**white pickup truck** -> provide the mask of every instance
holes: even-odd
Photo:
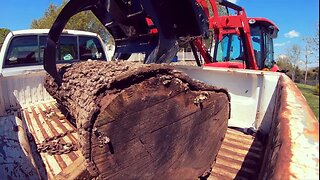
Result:
[[[301,93],[290,79],[282,73],[248,70],[206,67],[176,66],[177,69],[183,71],[191,77],[211,85],[219,86],[227,89],[231,96],[231,115],[228,122],[229,126],[211,173],[208,179],[319,179],[319,123]],[[1,179],[73,179],[83,177],[87,174],[83,156],[80,151],[75,149],[66,153],[51,155],[47,153],[39,153],[37,146],[47,138],[61,136],[64,143],[74,144],[78,141],[75,125],[70,122],[67,114],[63,114],[53,98],[48,94],[43,86],[45,72],[42,67],[44,41],[47,31],[37,30],[11,32],[6,39],[0,53],[0,169]],[[106,55],[100,39],[95,34],[76,31],[65,31],[60,41],[58,49],[58,61],[62,63],[93,59],[105,59]],[[127,179],[134,178],[129,175]],[[259,133],[259,137],[253,135]]]
[[[27,178],[32,179],[55,177],[62,168],[66,167],[80,156],[79,152],[70,154],[71,158],[59,158],[43,156],[39,159],[48,157],[49,162],[37,160],[36,149],[29,145],[30,137],[37,142],[43,141],[43,137],[40,132],[40,130],[50,136],[52,132],[61,133],[61,130],[74,129],[72,125],[66,122],[60,124],[53,129],[43,129],[48,127],[42,123],[44,119],[43,114],[44,107],[48,108],[62,117],[56,108],[53,100],[43,86],[43,77],[46,73],[43,69],[44,48],[46,44],[49,29],[33,29],[31,30],[25,30],[13,31],[8,34],[5,39],[0,52],[0,153],[0,169],[1,179],[23,179]],[[92,59],[99,60],[107,60],[106,48],[101,38],[95,33],[72,30],[64,30],[59,40],[57,51],[57,63],[69,63]],[[12,133],[12,127],[18,127],[16,133]],[[68,135],[72,138],[75,133]],[[36,136],[30,136],[29,132]],[[34,123],[39,123],[37,127]],[[42,169],[45,167],[49,169]],[[42,166],[44,162],[45,166]],[[58,161],[53,160],[58,159]]]
[[[33,69],[43,69],[44,49],[47,41],[48,29],[33,29],[31,30],[23,30],[10,32],[6,37],[3,44],[0,54],[1,61],[0,66],[0,73],[5,76],[11,73],[15,73]],[[107,60],[106,49],[101,38],[96,33],[73,30],[64,30],[59,40],[57,51],[57,63],[67,63],[81,61],[90,59],[101,60]]]

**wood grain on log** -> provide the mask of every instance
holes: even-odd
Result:
[[[143,179],[195,179],[211,167],[217,154],[226,131],[230,108],[229,97],[226,90],[210,86],[190,78],[181,72],[174,70],[172,66],[155,64],[147,65],[125,62],[111,62],[89,61],[68,65],[64,65],[59,68],[59,73],[62,78],[62,84],[58,85],[50,76],[46,76],[45,85],[46,89],[60,104],[64,106],[75,119],[78,131],[80,147],[86,160],[87,169],[92,176],[111,179],[130,179],[134,178]]]

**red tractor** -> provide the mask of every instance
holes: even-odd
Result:
[[[120,59],[125,60],[129,58],[132,53],[145,53],[144,63],[157,63],[170,62],[176,55],[179,49],[179,45],[190,43],[192,49],[199,67],[201,64],[196,52],[199,50],[207,66],[237,68],[243,68],[257,70],[269,69],[267,70],[277,71],[278,69],[273,60],[273,38],[277,37],[278,29],[271,21],[261,18],[247,18],[246,14],[243,8],[237,5],[224,0],[215,1],[214,0],[135,0],[70,0],[66,5],[57,18],[50,30],[45,51],[44,67],[48,73],[59,80],[56,69],[56,47],[60,35],[69,19],[74,15],[82,11],[91,10],[94,14],[111,34],[115,41],[115,53],[113,59]],[[213,48],[207,50],[200,39],[210,36],[210,30],[213,30],[214,44]],[[235,15],[229,15],[229,13],[222,15],[218,10],[222,8],[235,11]]]
[[[269,20],[264,18],[248,18],[243,8],[227,1],[216,2],[215,0],[211,0],[209,5],[206,0],[198,0],[198,2],[203,8],[209,20],[209,29],[213,30],[214,43],[210,45],[213,48],[207,49],[204,45],[200,37],[190,42],[194,54],[197,61],[199,61],[199,57],[197,57],[196,48],[198,49],[205,62],[205,66],[235,68],[259,70],[265,70],[278,71],[279,69],[275,64],[273,54],[273,39],[276,38],[279,30],[275,24]],[[229,15],[228,10],[232,10],[235,14],[233,15]],[[226,8],[225,12],[220,10]]]

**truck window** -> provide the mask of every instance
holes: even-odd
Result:
[[[85,36],[79,36],[79,46],[80,56],[80,60],[86,60],[91,59],[93,60],[106,59],[106,58],[103,52],[104,52],[100,42],[99,42],[97,38],[93,37]]]
[[[39,57],[42,62],[43,62],[44,56],[44,50],[46,46],[47,40],[47,36],[39,36],[39,52],[40,50],[39,56],[41,57]]]
[[[77,41],[77,37],[73,36],[61,36],[61,38],[59,40],[58,47],[59,45],[58,52],[59,56],[58,56],[60,61],[78,60],[78,54]]]
[[[10,43],[9,47],[5,56],[4,67],[12,67],[32,65],[39,65],[43,64],[44,58],[44,50],[46,46],[47,40],[47,34],[42,34],[40,35],[31,35],[17,36],[12,39]],[[96,36],[61,35],[58,42],[57,46],[56,55],[58,64],[59,63],[75,61],[92,59],[93,60],[105,60],[106,58],[102,45]]]
[[[22,36],[14,37],[11,42],[5,59],[5,66],[14,66],[23,65],[34,64],[38,64],[42,61],[39,59],[38,52],[38,36],[34,35],[36,36]]]
[[[58,62],[63,62],[73,60],[78,60],[78,54],[77,41],[77,37],[75,36],[61,36],[59,40],[58,45],[57,53],[56,57],[58,57]],[[40,57],[41,61],[43,61],[44,53],[44,49],[46,46],[47,40],[47,36],[41,36],[39,37],[39,41]]]

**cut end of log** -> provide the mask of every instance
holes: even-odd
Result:
[[[183,73],[175,70],[173,66],[160,64],[151,64],[147,65],[127,62],[116,62],[89,61],[68,65],[64,65],[59,68],[59,73],[62,78],[62,84],[58,85],[48,74],[45,81],[45,86],[48,92],[62,105],[66,108],[76,121],[82,152],[86,160],[87,169],[92,176],[98,176],[102,178],[129,179],[127,178],[158,179],[187,179],[199,177],[211,167],[217,154],[226,131],[230,108],[229,103],[230,99],[226,90],[212,86],[193,80]]]

